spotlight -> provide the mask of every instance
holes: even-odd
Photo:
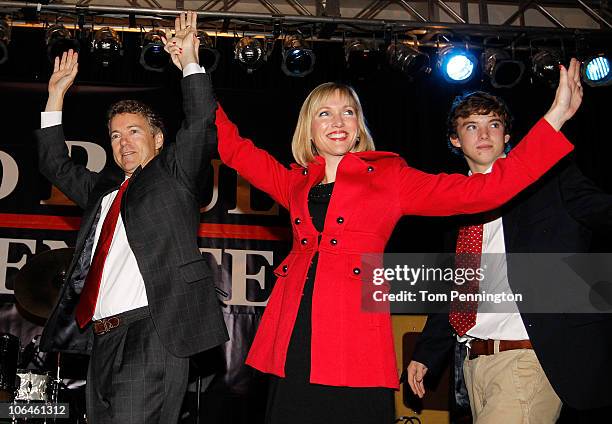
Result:
[[[45,39],[47,47],[47,55],[50,62],[54,62],[55,58],[60,56],[65,52],[71,49],[77,52],[80,50],[80,46],[77,40],[73,39],[68,29],[66,29],[61,23],[52,25],[46,30]]]
[[[586,84],[593,87],[609,85],[612,84],[612,77],[610,59],[603,54],[594,56],[585,61],[581,69],[582,79]]]
[[[164,46],[162,39],[165,35],[164,31],[157,29],[153,29],[145,34],[142,45],[142,49],[140,57],[140,63],[147,71],[163,72],[169,63],[170,61],[170,55],[164,50]]]
[[[8,45],[10,41],[10,28],[7,21],[3,19],[0,19],[0,65],[8,61]]]
[[[446,81],[453,83],[467,83],[474,75],[477,62],[474,56],[466,50],[450,46],[448,46],[439,51],[438,58],[438,67]]]
[[[283,45],[283,55],[281,68],[285,74],[289,76],[300,77],[306,76],[313,71],[315,62],[315,54],[310,48],[306,47],[304,40],[301,36],[289,36],[285,38]]]
[[[262,43],[257,39],[250,37],[242,37],[235,46],[235,58],[242,67],[246,69],[247,73],[251,73],[262,65],[265,59],[265,52]]]
[[[539,79],[553,87],[557,85],[559,80],[559,66],[561,62],[560,55],[557,51],[550,49],[544,49],[537,52],[532,58],[532,74]]]
[[[107,67],[119,57],[122,53],[122,44],[116,31],[109,27],[104,27],[95,32],[91,50],[95,58],[102,66]]]
[[[346,43],[344,47],[347,69],[359,76],[364,77],[368,75],[373,74],[378,70],[380,59],[380,53],[373,41],[353,40]]]
[[[215,71],[218,65],[220,57],[220,53],[215,47],[213,39],[209,36],[202,30],[197,30],[197,36],[200,41],[200,44],[198,52],[200,66],[203,66],[208,73]]]
[[[422,75],[429,74],[431,71],[429,55],[420,51],[415,47],[405,42],[394,41],[388,47],[386,53],[387,61],[391,67],[407,75],[412,79]]]
[[[487,48],[482,55],[482,61],[483,73],[487,75],[490,79],[492,86],[496,88],[511,88],[519,83],[523,75],[526,66],[520,61],[513,60],[508,52],[504,50],[491,48]]]

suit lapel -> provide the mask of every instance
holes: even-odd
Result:
[[[513,201],[511,206],[507,207],[503,214],[502,219],[504,233],[505,247],[506,253],[513,252],[516,244],[517,228],[523,209],[523,202],[515,202]]]
[[[86,241],[96,221],[102,200],[106,194],[118,189],[122,181],[122,172],[117,172],[115,169],[103,171],[100,179],[92,191],[89,196],[89,205],[84,211],[82,216],[81,223],[75,247],[75,254],[70,269],[71,272],[81,254]]]

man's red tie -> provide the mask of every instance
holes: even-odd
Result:
[[[129,179],[127,179],[121,186],[105,218],[90,268],[87,275],[81,295],[75,311],[75,315],[78,325],[82,328],[86,326],[92,318],[94,314],[100,287],[105,261],[109,252],[119,215],[121,206],[121,201],[124,193],[128,185]]]
[[[475,271],[480,267],[481,259],[483,235],[483,225],[464,226],[460,228],[457,243],[455,264],[455,268],[471,269]],[[455,329],[459,336],[463,336],[470,329],[476,324],[476,318],[478,306],[478,302],[472,301],[468,302],[464,301],[452,300],[450,307],[449,320],[451,324]],[[476,278],[466,278],[464,284],[455,287],[458,292],[462,294],[473,294],[478,293],[479,287],[479,280]]]

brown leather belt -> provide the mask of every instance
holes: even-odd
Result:
[[[495,353],[495,340],[483,340],[475,339],[470,342],[469,354],[469,358],[472,359],[482,355],[490,355]],[[499,340],[499,352],[521,349],[533,349],[530,340]]]
[[[100,319],[92,322],[92,327],[94,334],[98,336],[106,334],[117,327],[126,325],[144,318],[150,316],[149,310],[146,306],[124,312],[117,315]]]
[[[102,335],[107,333],[121,324],[121,319],[116,316],[105,318],[93,322],[93,332],[97,335]]]

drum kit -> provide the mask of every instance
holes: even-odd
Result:
[[[69,421],[61,418],[61,423],[85,423],[83,393],[76,395],[69,388],[71,380],[67,380],[61,371],[60,363],[75,362],[67,358],[62,358],[57,352],[57,361],[48,361],[53,355],[40,352],[39,347],[40,336],[36,336],[22,350],[19,336],[0,332],[0,402],[14,404],[57,405],[61,402],[68,403],[70,415]],[[37,255],[29,260],[18,273],[14,282],[14,291],[18,312],[25,318],[36,323],[44,321],[49,317],[58,298],[60,289],[74,252],[72,248],[66,248],[47,251]],[[31,418],[13,418],[11,422],[55,422],[55,419]],[[75,376],[73,371],[71,378],[84,378],[84,375]],[[84,367],[82,367],[76,374],[84,374]]]

